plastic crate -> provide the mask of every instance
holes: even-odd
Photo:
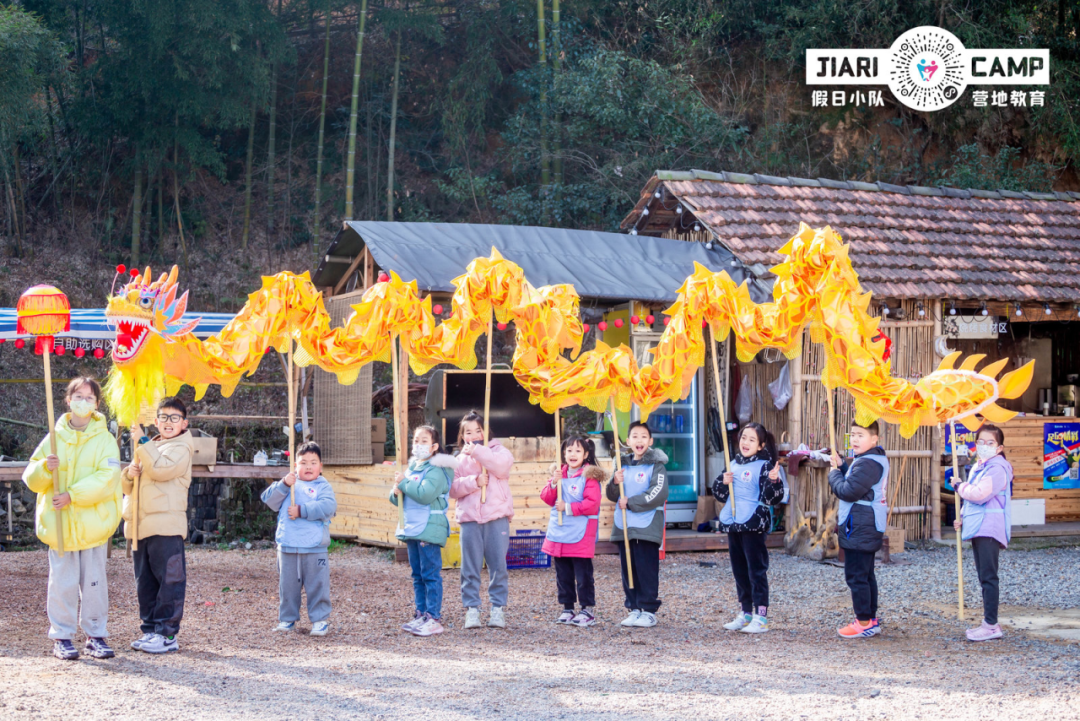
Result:
[[[551,568],[551,557],[541,551],[545,536],[545,532],[538,530],[529,530],[525,531],[518,531],[509,538],[507,557],[507,569],[540,568]]]

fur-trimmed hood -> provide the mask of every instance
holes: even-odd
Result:
[[[458,463],[457,458],[448,454],[441,453],[437,453],[427,460],[428,463],[434,466],[444,468],[449,468],[453,469],[457,467]]]
[[[655,447],[649,447],[640,460],[636,461],[633,458],[633,452],[631,451],[623,454],[623,465],[640,465],[663,464],[667,464],[669,459],[665,452]]]
[[[589,464],[584,467],[584,477],[588,480],[594,480],[602,484],[606,481],[608,476],[605,470],[601,467]],[[558,463],[552,462],[549,466],[548,472],[551,477],[562,476],[562,469]]]

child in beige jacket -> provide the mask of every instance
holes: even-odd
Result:
[[[187,535],[187,503],[194,451],[193,437],[187,429],[186,408],[182,401],[168,397],[159,407],[156,424],[160,434],[151,441],[137,424],[131,432],[139,441],[132,463],[122,473],[124,503],[125,537],[130,540],[134,535],[132,495],[135,479],[139,480],[138,546],[133,555],[135,575],[143,636],[130,644],[134,649],[150,653],[164,653],[180,649],[176,638],[183,613],[186,585],[186,569],[184,542]]]

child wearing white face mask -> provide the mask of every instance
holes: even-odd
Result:
[[[78,377],[69,384],[65,398],[70,411],[59,418],[54,429],[57,441],[56,455],[51,455],[49,435],[42,440],[24,471],[23,479],[29,489],[38,494],[36,506],[36,528],[39,539],[49,546],[49,572],[47,610],[50,623],[49,637],[54,640],[53,655],[64,660],[79,659],[79,651],[72,642],[80,624],[88,637],[83,651],[94,658],[112,658],[114,653],[107,643],[108,598],[106,572],[107,541],[120,522],[121,496],[119,447],[109,431],[104,416],[96,410],[102,389],[94,378]],[[53,474],[59,474],[59,494],[53,493]],[[60,537],[63,541],[63,556],[58,553]],[[61,513],[58,527],[57,509]]]
[[[411,456],[407,471],[396,473],[390,499],[394,506],[398,504],[398,490],[403,494],[405,526],[397,529],[396,537],[406,542],[411,567],[414,590],[415,610],[413,619],[403,625],[401,630],[423,637],[442,633],[441,615],[443,590],[441,577],[442,561],[441,553],[449,534],[449,524],[446,516],[450,486],[456,461],[453,457],[440,452],[440,434],[433,426],[421,426],[415,429]]]

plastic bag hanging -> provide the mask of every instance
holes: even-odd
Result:
[[[784,410],[791,398],[792,394],[792,386],[790,378],[790,361],[784,363],[777,378],[772,382],[768,384],[768,388],[773,399],[773,404],[778,411]]]

